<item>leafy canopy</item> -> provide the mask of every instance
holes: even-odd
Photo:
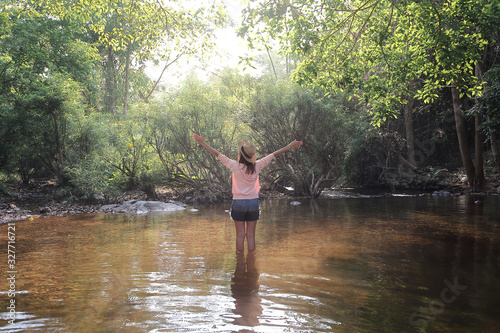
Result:
[[[18,1],[8,0],[4,7],[17,11],[18,15],[36,17],[42,15],[47,16],[59,21],[75,22],[82,29],[98,35],[100,44],[112,46],[115,51],[124,50],[129,45],[140,42],[141,57],[148,59],[153,58],[153,54],[158,53],[164,58],[166,54],[175,51],[190,54],[200,50],[207,50],[213,47],[213,32],[215,27],[226,25],[228,19],[224,5],[215,2],[204,2],[200,5],[183,6],[186,1],[173,1],[125,0],[114,1],[96,0],[26,0]]]
[[[356,0],[347,2],[334,0],[319,0],[281,1],[276,0],[263,2],[248,1],[244,13],[243,24],[238,34],[246,37],[250,45],[261,45],[271,38],[278,40],[281,51],[288,54],[297,53],[303,55],[304,59],[293,74],[293,79],[302,84],[310,84],[322,87],[328,91],[345,90],[371,107],[376,125],[396,115],[399,105],[406,103],[409,98],[417,98],[427,102],[435,100],[443,87],[455,85],[463,95],[474,96],[482,90],[482,79],[475,75],[474,68],[483,58],[485,47],[494,42],[500,21],[499,0],[482,0],[412,1]]]

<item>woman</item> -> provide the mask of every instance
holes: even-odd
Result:
[[[273,158],[291,149],[300,147],[303,142],[295,140],[288,145],[261,159],[256,162],[256,150],[254,146],[249,143],[242,142],[238,143],[239,150],[238,155],[238,161],[232,160],[222,154],[207,144],[202,136],[197,134],[193,134],[194,139],[210,152],[216,156],[222,163],[232,171],[232,185],[233,201],[231,209],[231,218],[235,221],[236,235],[236,252],[240,254],[244,253],[244,243],[246,237],[247,243],[247,249],[249,254],[255,253],[255,232],[257,220],[259,219],[259,204],[258,200],[260,187],[258,174],[264,167],[268,165]]]

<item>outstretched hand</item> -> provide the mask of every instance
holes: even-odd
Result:
[[[290,148],[293,149],[291,148],[296,148],[300,147],[303,143],[304,142],[300,141],[295,140],[289,144]]]
[[[215,149],[205,142],[205,140],[202,135],[194,134],[193,133],[193,138],[200,144],[205,148],[211,153],[215,155],[216,157],[219,156],[219,152]]]
[[[300,147],[303,143],[304,142],[300,141],[295,140],[286,146],[278,150],[273,153],[275,157],[280,155],[288,151],[288,150]]]
[[[199,143],[201,144],[205,142],[205,139],[201,136],[203,135],[199,135],[195,133],[194,135],[193,133],[193,138]]]

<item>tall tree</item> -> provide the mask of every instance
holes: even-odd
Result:
[[[34,172],[51,172],[61,177],[65,153],[64,145],[66,132],[64,102],[69,99],[78,98],[88,77],[88,74],[95,63],[97,53],[93,46],[80,40],[82,30],[66,21],[44,16],[23,16],[22,11],[15,7],[6,7],[4,13],[8,14],[8,27],[0,40],[1,55],[0,60],[0,80],[2,84],[0,91],[0,136],[1,156],[0,167],[5,170],[19,173],[25,182],[29,181],[30,175]],[[80,81],[81,87],[75,83]]]
[[[269,1],[264,3],[248,3],[244,13],[244,25],[240,32],[251,41],[258,40],[262,34],[266,33],[280,40],[280,45],[285,52],[298,52],[307,56],[293,76],[301,83],[318,85],[331,90],[340,89],[348,90],[372,109],[375,124],[380,124],[389,117],[397,115],[398,103],[406,104],[414,98],[430,103],[438,97],[441,90],[448,87],[452,92],[454,110],[462,158],[470,184],[474,185],[477,179],[464,128],[462,98],[475,96],[482,91],[482,82],[474,72],[475,65],[483,60],[485,47],[494,42],[494,33],[498,30],[500,5],[498,0],[451,0],[437,3],[429,0],[419,1],[392,2],[377,0],[343,2],[324,0],[306,0],[298,2]]]
[[[215,27],[225,25],[228,20],[224,6],[213,0],[206,1],[186,7],[181,0],[168,2],[143,0],[98,1],[88,0],[51,0],[47,1],[31,0],[16,1],[8,0],[11,5],[20,9],[23,15],[32,16],[44,15],[68,21],[87,30],[102,51],[105,74],[105,99],[107,111],[116,112],[119,107],[126,113],[129,104],[130,92],[135,90],[137,96],[148,96],[149,92],[131,88],[134,76],[132,72],[145,66],[148,61],[172,63],[170,59],[178,59],[178,55],[187,55],[196,53],[207,54],[214,46],[213,40]]]
[[[126,111],[132,99],[149,94],[141,85],[152,84],[144,77],[143,68],[146,60],[166,61],[179,55],[207,51],[212,47],[213,28],[226,22],[226,15],[223,7],[211,2],[195,8],[183,8],[181,1],[170,1],[165,4],[159,1],[50,0],[46,1],[30,0],[17,1],[5,0],[0,6],[0,125],[0,168],[13,172],[23,172],[27,181],[31,174],[44,168],[39,165],[46,165],[45,172],[51,172],[62,179],[66,161],[66,150],[67,121],[76,106],[81,107],[83,101],[87,102],[87,112],[107,108],[114,111]],[[105,99],[94,97],[104,90]]]

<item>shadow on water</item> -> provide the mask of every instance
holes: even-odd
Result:
[[[359,332],[497,332],[500,326],[498,302],[500,295],[500,239],[499,235],[500,197],[486,197],[423,197],[322,200],[303,200],[296,206],[285,200],[263,201],[261,218],[257,227],[257,255],[244,257],[234,254],[234,227],[226,212],[230,204],[198,207],[198,212],[187,211],[161,215],[130,216],[120,215],[83,215],[61,218],[54,217],[15,223],[15,294],[8,294],[12,284],[8,279],[7,253],[8,225],[0,225],[1,251],[5,260],[0,261],[0,332]],[[10,324],[8,306],[15,300],[15,322]]]
[[[258,294],[259,288],[259,273],[256,267],[255,259],[255,255],[251,255],[246,258],[243,254],[238,254],[235,272],[231,282],[231,294],[234,299],[235,308],[232,312],[240,317],[234,319],[233,324],[252,327],[260,325],[259,319],[262,315],[262,307],[260,304],[261,300]]]

